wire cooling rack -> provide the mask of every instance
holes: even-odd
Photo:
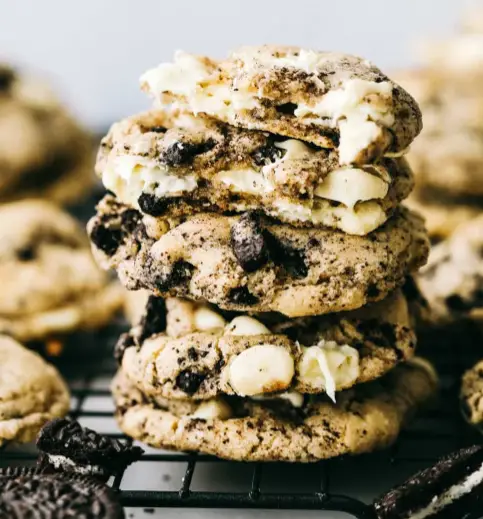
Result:
[[[144,509],[144,513],[154,513],[157,507],[206,508],[285,509],[339,511],[360,519],[372,517],[369,504],[374,498],[419,469],[433,463],[438,457],[460,447],[474,442],[476,433],[464,423],[458,408],[457,397],[460,375],[478,356],[482,341],[481,333],[471,327],[463,330],[451,330],[442,334],[443,340],[433,336],[431,341],[423,340],[423,349],[436,363],[443,380],[441,397],[437,403],[403,432],[397,444],[387,451],[352,458],[348,457],[309,465],[289,464],[233,463],[202,455],[169,452],[148,448],[141,459],[111,480],[110,484],[118,491],[123,505],[131,510]],[[113,406],[109,391],[109,384],[115,369],[110,350],[119,330],[97,338],[102,344],[98,349],[98,356],[85,363],[60,363],[59,368],[70,383],[72,394],[72,415],[83,424],[114,437],[130,441],[117,428],[113,415]],[[9,446],[0,452],[0,466],[13,465],[28,465],[35,462],[37,454],[33,445],[21,446]],[[320,517],[334,517],[329,513],[321,512]]]

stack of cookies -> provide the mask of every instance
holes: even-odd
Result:
[[[152,110],[116,123],[102,142],[96,169],[110,193],[101,201],[88,229],[96,257],[104,268],[114,268],[128,290],[147,290],[150,294],[140,320],[118,342],[115,355],[121,366],[113,384],[119,424],[127,434],[154,446],[206,452],[230,459],[308,461],[382,448],[394,441],[407,418],[434,393],[437,379],[427,362],[413,359],[415,340],[412,311],[418,302],[410,276],[427,261],[428,241],[421,218],[400,205],[413,188],[412,173],[402,155],[421,129],[421,114],[415,101],[371,63],[353,56],[283,47],[266,46],[240,49],[223,62],[178,52],[174,63],[161,65],[142,76],[142,87],[156,99]]]
[[[445,41],[427,43],[419,50],[424,59],[424,66],[419,69],[402,72],[398,80],[417,99],[424,113],[425,127],[420,138],[412,145],[408,158],[417,179],[417,188],[411,199],[411,205],[423,213],[431,236],[437,240],[449,236],[458,225],[478,215],[483,209],[483,98],[480,86],[483,75],[483,17],[481,11],[464,22],[459,34]]]

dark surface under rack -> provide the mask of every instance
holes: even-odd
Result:
[[[143,458],[109,482],[119,492],[122,503],[131,509],[140,508],[151,514],[156,507],[187,508],[214,508],[279,509],[340,511],[360,519],[372,517],[369,504],[374,498],[419,469],[431,465],[439,457],[462,446],[480,441],[480,436],[465,423],[459,409],[457,396],[462,372],[483,356],[483,338],[480,330],[469,322],[420,338],[419,352],[425,354],[436,364],[442,380],[441,396],[435,406],[426,412],[403,433],[396,445],[386,451],[358,457],[347,457],[309,465],[269,463],[236,463],[215,459],[209,456],[169,452],[147,448]],[[82,336],[72,348],[72,352],[83,350],[83,360],[66,358],[58,367],[70,384],[72,395],[71,415],[87,426],[109,435],[131,441],[118,430],[113,417],[113,405],[110,398],[109,383],[116,368],[112,356],[112,347],[122,330],[122,325],[116,325],[99,334]],[[0,467],[11,465],[27,465],[35,463],[37,454],[33,445],[11,446],[0,449]],[[99,189],[89,202],[77,208],[74,214],[85,221],[94,213],[93,206],[103,193]],[[329,513],[321,512],[320,517],[334,517]]]
[[[140,461],[127,469],[132,475],[135,465],[149,463],[152,474],[156,464],[162,464],[160,481],[169,481],[169,488],[130,488],[125,475],[120,473],[109,483],[119,491],[122,503],[127,507],[150,509],[160,507],[238,508],[338,510],[358,518],[372,517],[367,502],[399,481],[402,473],[408,475],[421,467],[430,465],[441,455],[463,445],[478,441],[479,437],[462,419],[457,403],[459,375],[477,357],[481,342],[479,332],[465,330],[465,335],[444,333],[447,344],[432,344],[430,352],[437,362],[443,381],[442,394],[437,405],[405,431],[396,445],[387,451],[355,458],[346,458],[308,465],[233,463],[202,455],[178,453],[148,449]],[[108,384],[115,370],[109,351],[119,329],[106,338],[105,334],[95,340],[103,343],[96,349],[99,354],[88,363],[62,363],[58,366],[71,384],[73,400],[71,415],[86,425],[96,428],[96,422],[109,421],[111,429],[100,431],[130,441],[115,428]],[[25,465],[35,462],[36,452],[32,446],[10,446],[0,451],[0,465]],[[207,467],[218,476],[208,490],[193,484],[198,472],[202,471],[205,480]],[[292,485],[301,478],[301,473],[311,483],[311,489],[291,491]],[[245,483],[244,490],[234,489],[231,474],[239,474],[244,473]],[[283,490],[274,488],[283,480]],[[366,488],[360,493],[361,484]]]

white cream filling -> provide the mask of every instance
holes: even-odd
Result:
[[[294,113],[296,117],[303,119],[312,124],[327,125],[327,119],[331,119],[331,126],[336,127],[342,121],[340,136],[340,164],[349,164],[355,161],[359,153],[380,137],[381,130],[378,125],[389,127],[394,123],[392,92],[392,84],[388,82],[378,83],[357,78],[346,81],[341,89],[328,91],[317,104],[311,105],[299,103]],[[146,85],[151,94],[156,97],[165,92],[186,96],[191,109],[195,114],[201,112],[224,118],[233,122],[240,110],[248,110],[261,107],[261,92],[255,93],[250,92],[239,83],[235,89],[221,82],[217,74],[207,69],[200,59],[178,51],[175,55],[174,63],[160,65],[156,68],[150,70],[141,77],[141,82]],[[299,55],[275,59],[280,64],[291,65],[304,70],[317,72],[317,55],[311,51],[305,51]]]
[[[483,463],[479,469],[471,474],[461,482],[452,486],[440,495],[436,495],[427,506],[411,515],[411,519],[423,519],[434,515],[464,495],[468,494],[475,488],[483,482]]]
[[[217,399],[213,399],[205,402],[201,403],[195,411],[191,416],[192,418],[209,419],[218,419],[225,420],[231,418],[232,414],[232,410],[229,405],[225,402],[221,400]]]
[[[339,345],[333,341],[327,341],[321,340],[318,345],[309,347],[304,347],[302,356],[297,366],[300,381],[308,385],[314,389],[323,389],[330,398],[335,402],[335,394],[336,390],[349,384],[356,380],[359,376],[359,354],[357,350],[347,345]]]
[[[50,463],[56,468],[62,468],[63,464],[74,468],[77,473],[85,475],[96,474],[102,474],[103,470],[97,466],[93,465],[84,465],[86,466],[79,465],[69,458],[62,455],[54,455],[48,454],[48,458]]]

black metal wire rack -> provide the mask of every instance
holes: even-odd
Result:
[[[444,333],[447,344],[433,344],[428,353],[434,357],[442,377],[443,384],[440,402],[404,432],[395,446],[388,451],[354,458],[348,457],[310,465],[284,464],[239,463],[217,460],[209,456],[161,451],[148,448],[142,458],[123,473],[119,473],[110,483],[118,491],[123,506],[151,510],[158,507],[242,508],[341,511],[359,519],[372,517],[369,503],[376,496],[420,468],[431,464],[440,456],[463,445],[474,442],[476,433],[464,423],[457,406],[457,393],[461,372],[473,361],[481,343],[480,333],[463,336],[456,333],[449,342],[448,335]],[[109,382],[116,367],[107,352],[101,359],[93,359],[89,363],[59,366],[72,387],[72,408],[71,415],[86,425],[126,441],[132,441],[117,431],[113,417],[113,407],[110,401]],[[10,446],[0,452],[0,465],[22,465],[34,463],[37,455],[33,446],[18,447]],[[148,484],[139,481],[139,468],[142,464],[144,472],[153,474]],[[210,477],[211,481],[209,488],[202,486]]]

